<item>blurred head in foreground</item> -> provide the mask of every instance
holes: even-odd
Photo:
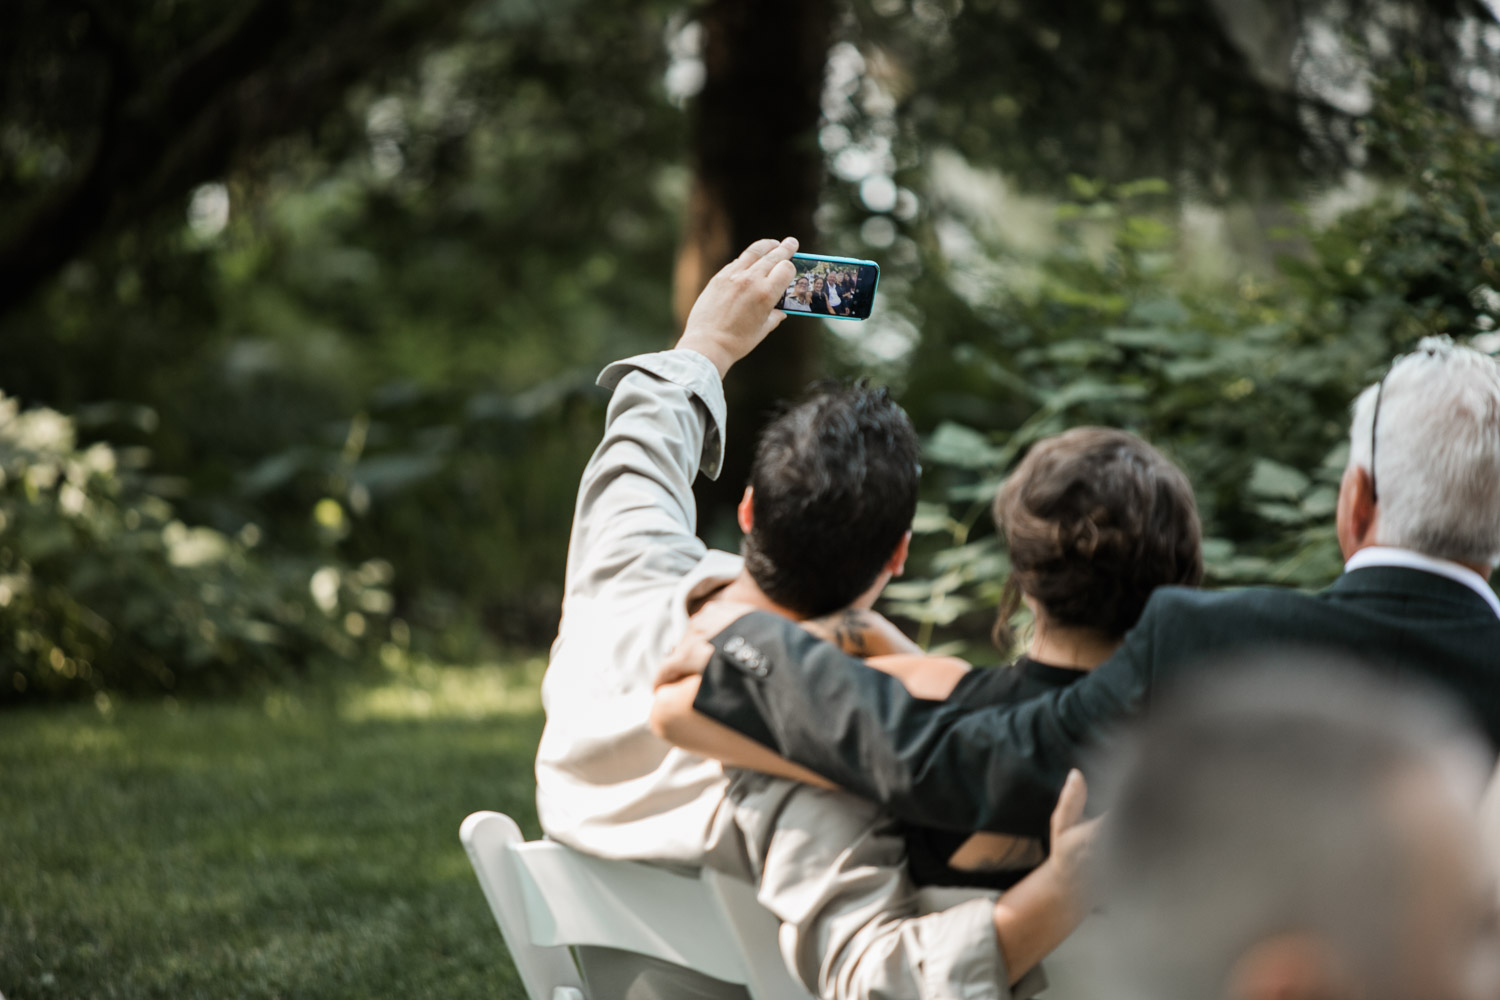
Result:
[[[1500,950],[1493,921],[1494,894],[1477,838],[1477,804],[1492,763],[1476,736],[1447,705],[1393,686],[1359,667],[1283,662],[1218,672],[1214,680],[1176,692],[1135,733],[1106,783],[1109,804],[1098,852],[1100,891],[1111,920],[1105,967],[1123,1000],[1489,1000],[1500,995]]]

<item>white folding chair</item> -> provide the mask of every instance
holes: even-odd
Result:
[[[777,924],[772,914],[760,907],[750,886],[706,869],[696,876],[679,874],[652,865],[595,858],[550,841],[526,842],[514,820],[500,813],[482,811],[466,817],[459,834],[531,1000],[585,1000],[584,988],[568,947],[586,945],[622,949],[676,964],[745,988],[754,1000],[807,1000],[809,995],[784,967],[777,946]]]

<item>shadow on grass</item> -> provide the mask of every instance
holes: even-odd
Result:
[[[200,705],[126,702],[103,715],[92,707],[42,707],[0,715],[0,991],[10,1000],[34,997],[356,997],[426,995],[520,999],[523,994],[456,835],[462,817],[479,808],[509,812],[535,837],[533,758],[542,720],[536,693],[540,662],[503,667],[402,667],[382,682],[313,686]]]

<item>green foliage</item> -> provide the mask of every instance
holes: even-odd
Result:
[[[379,630],[389,609],[389,564],[373,561],[353,570],[311,558],[256,558],[252,553],[259,531],[250,527],[235,538],[206,527],[188,527],[142,475],[140,449],[119,452],[100,442],[78,450],[72,420],[46,408],[21,411],[15,400],[0,396],[0,702],[21,697],[94,694],[107,700],[108,693],[221,688],[255,677],[274,676],[318,658],[348,658]]]
[[[680,82],[693,76],[692,5],[482,0],[305,5],[240,4],[239,16],[200,1],[79,9],[24,0],[0,29],[0,198],[9,212],[0,243],[14,265],[0,275],[0,389],[27,406],[74,414],[81,443],[106,442],[116,465],[28,498],[26,541],[4,540],[30,580],[0,612],[0,648],[23,641],[27,694],[236,680],[390,636],[456,658],[491,640],[542,644],[554,626],[577,476],[597,440],[604,407],[591,377],[607,361],[671,342],[670,283],[696,155],[719,147],[709,120],[694,151]],[[936,586],[894,591],[926,622],[973,626],[1005,565],[982,518],[988,490],[1030,440],[1077,422],[1123,423],[1166,445],[1200,484],[1217,580],[1316,581],[1333,565],[1326,516],[1347,397],[1396,347],[1427,331],[1484,329],[1494,294],[1494,158],[1483,137],[1439,109],[1461,103],[1483,53],[1450,59],[1469,5],[1400,3],[1384,50],[1442,67],[1437,93],[1387,94],[1365,140],[1374,170],[1412,182],[1331,227],[1303,230],[1311,249],[1281,277],[1204,289],[1180,278],[1175,194],[1222,200],[1245,189],[1234,179],[1323,175],[1356,146],[1350,120],[1313,93],[1270,81],[1218,4],[877,2],[844,5],[817,137],[834,178],[819,214],[820,250],[878,257],[886,267],[878,318],[839,336],[917,342],[895,372],[938,468],[921,523]],[[993,238],[1011,219],[966,220],[957,210],[990,165],[1033,190],[1068,192],[1051,245],[1022,255]],[[1308,21],[1355,28],[1370,4],[1267,10],[1290,40]],[[49,463],[86,463],[90,449],[16,460],[4,502]],[[311,579],[327,567],[343,598],[330,612],[309,604]],[[183,545],[217,553],[201,564],[183,564]],[[137,448],[150,449],[153,476],[135,469]]]
[[[921,578],[889,587],[890,609],[921,622],[927,639],[945,625],[958,637],[978,636],[998,596],[1006,562],[986,516],[988,505],[1011,465],[1033,441],[1076,425],[1099,424],[1131,428],[1175,457],[1195,484],[1204,521],[1209,583],[1321,586],[1341,568],[1333,522],[1338,485],[1345,461],[1348,406],[1394,355],[1428,334],[1483,335],[1500,319],[1494,218],[1500,210],[1500,153],[1495,140],[1463,125],[1410,90],[1387,92],[1369,135],[1372,153],[1394,162],[1408,180],[1319,228],[1309,220],[1297,235],[1307,252],[1285,261],[1279,280],[1244,277],[1231,287],[1203,286],[1180,273],[1176,231],[1164,222],[1156,183],[1114,186],[1076,180],[1074,200],[1058,207],[1062,237],[1054,250],[1026,264],[1027,282],[1003,281],[977,287],[936,252],[923,261],[930,274],[944,275],[950,299],[928,286],[926,329],[933,313],[963,308],[966,322],[942,324],[943,356],[934,356],[931,336],[915,356],[907,398],[922,423],[939,422],[927,445],[930,497],[917,518],[927,562]],[[1012,276],[1022,269],[992,248],[983,260],[961,263],[970,274],[1007,263]]]
[[[173,479],[178,517],[233,537],[253,523],[263,539],[251,561],[312,556],[357,565],[378,559],[392,566],[394,613],[417,645],[454,657],[471,653],[489,636],[541,645],[555,626],[566,540],[579,475],[602,426],[603,395],[591,386],[598,369],[614,358],[671,344],[671,266],[689,177],[680,164],[686,120],[663,93],[665,12],[651,5],[614,9],[497,1],[474,4],[459,36],[430,51],[414,69],[361,80],[318,133],[262,145],[251,166],[80,256],[28,308],[0,318],[0,370],[8,393],[70,413],[113,400],[149,407],[160,419],[148,429],[104,417],[80,429],[85,439],[151,447],[158,473]]]
[[[1394,0],[1186,2],[1130,2],[1126,0],[865,0],[857,4],[860,31],[879,55],[873,76],[893,101],[915,158],[939,147],[956,149],[972,163],[997,166],[1031,190],[1066,192],[1080,172],[1092,183],[1158,175],[1173,177],[1182,193],[1220,200],[1270,188],[1294,192],[1307,178],[1334,178],[1359,158],[1357,79],[1390,79],[1415,58],[1429,66],[1447,108],[1487,107],[1486,83],[1498,63],[1493,48],[1461,42],[1468,32],[1478,37],[1496,21],[1494,13],[1463,0]]]

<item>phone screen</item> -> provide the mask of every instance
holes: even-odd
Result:
[[[791,258],[798,272],[778,306],[790,315],[814,315],[838,319],[864,320],[870,315],[880,269],[875,262],[797,254]]]

